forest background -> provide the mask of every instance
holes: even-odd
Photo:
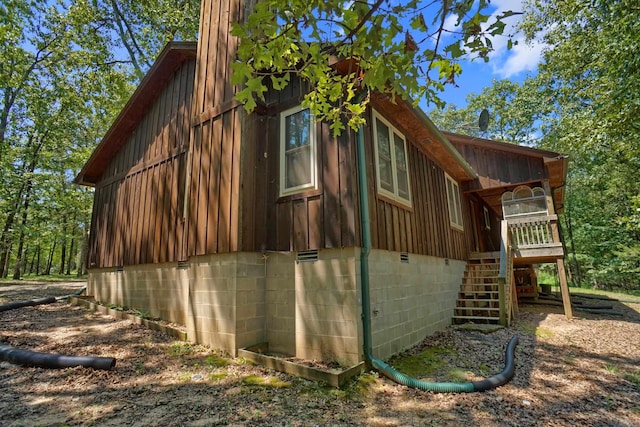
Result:
[[[386,22],[396,13],[414,17],[404,26],[397,22],[384,26],[403,30],[389,35],[390,44],[415,60],[415,51],[429,53],[422,101],[431,109],[428,114],[440,129],[543,148],[567,154],[570,160],[565,209],[561,219],[573,285],[640,292],[640,8],[634,0],[573,0],[525,1],[512,17],[506,15],[494,22],[489,20],[486,1],[444,0],[424,3],[436,7],[434,32],[426,31],[432,19],[425,19],[423,2],[403,2],[402,10],[388,1],[364,2],[327,1],[318,4],[350,9],[359,23],[349,35],[366,47],[375,45],[376,23]],[[166,43],[172,40],[194,40],[198,32],[199,0],[106,0],[54,1],[6,0],[0,7],[0,255],[0,277],[17,279],[41,275],[84,275],[93,196],[92,189],[76,185],[72,181]],[[456,78],[464,69],[464,60],[487,60],[494,37],[504,37],[502,20],[517,16],[519,29],[528,39],[545,45],[537,73],[521,81],[493,80],[481,92],[468,95],[465,105],[441,105],[441,89],[456,84]],[[456,17],[457,40],[439,46],[437,36],[450,31],[441,25],[449,17]],[[307,7],[302,15],[283,10],[279,19],[292,18],[308,26],[314,12]],[[414,87],[410,75],[398,77],[396,89],[401,96]],[[487,131],[476,129],[477,117],[485,107],[492,116]],[[293,9],[298,2],[270,1],[273,9],[279,3]],[[407,57],[398,57],[396,66],[401,70]]]

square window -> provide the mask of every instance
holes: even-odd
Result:
[[[304,109],[299,106],[280,113],[280,138],[281,142],[280,175],[280,195],[286,195],[317,188],[317,165],[315,121],[309,109]]]
[[[374,111],[374,142],[377,177],[377,188],[379,193],[410,207],[411,205],[411,192],[410,187],[406,140],[403,135]]]

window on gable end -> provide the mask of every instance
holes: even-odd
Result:
[[[316,122],[310,110],[298,106],[282,112],[280,116],[280,195],[288,195],[317,188],[317,163]]]
[[[463,222],[462,213],[458,183],[451,177],[445,173],[446,188],[450,223],[452,227],[458,229],[463,230]]]
[[[375,155],[377,175],[377,191],[381,194],[410,207],[411,205],[411,193],[409,177],[409,171],[406,140],[404,136],[389,123],[376,113],[374,111],[374,139]]]

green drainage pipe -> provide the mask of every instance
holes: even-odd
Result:
[[[511,380],[515,371],[514,356],[515,347],[519,338],[515,335],[509,342],[506,352],[506,366],[502,373],[481,381],[461,383],[441,382],[428,382],[412,378],[398,371],[383,361],[376,358],[372,354],[371,331],[370,304],[369,269],[368,259],[371,249],[371,242],[370,223],[364,140],[364,128],[361,124],[357,132],[357,152],[358,178],[361,221],[362,247],[360,260],[361,272],[362,313],[363,327],[363,346],[365,359],[371,366],[392,380],[406,386],[422,390],[443,393],[485,391],[502,385]]]

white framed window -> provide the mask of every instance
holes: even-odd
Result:
[[[374,111],[374,138],[375,156],[377,176],[377,189],[379,193],[410,207],[411,207],[411,193],[409,177],[409,171],[406,140],[404,136],[387,121]]]
[[[280,118],[280,196],[287,195],[317,188],[317,151],[316,122],[309,109],[298,106],[282,112]]]
[[[452,227],[462,230],[463,228],[463,222],[462,213],[458,183],[451,177],[445,173],[446,188],[450,223]]]
[[[491,220],[488,208],[485,206],[483,207],[484,217],[485,229],[488,230],[492,229],[491,228]]]

